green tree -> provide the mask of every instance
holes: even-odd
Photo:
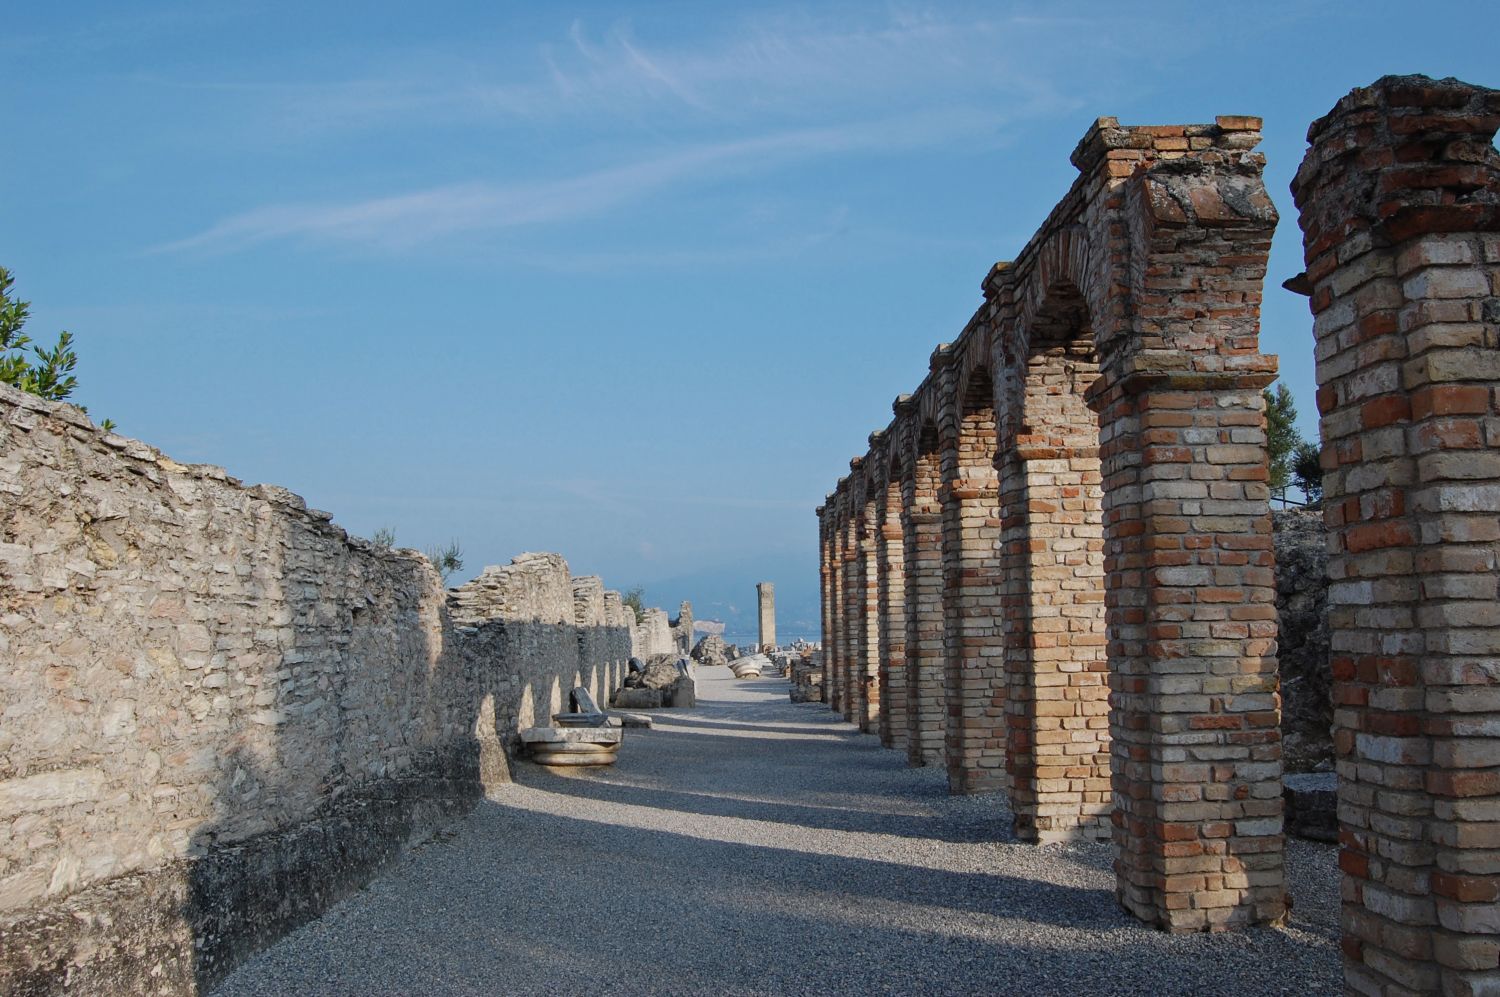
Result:
[[[1291,393],[1284,384],[1277,384],[1275,392],[1265,390],[1267,445],[1269,464],[1269,486],[1273,494],[1284,501],[1286,488],[1292,483],[1292,465],[1293,455],[1299,443],[1303,442],[1295,426],[1297,412]]]
[[[636,622],[639,623],[643,621],[645,608],[644,603],[645,591],[643,586],[635,586],[623,594],[622,603],[633,611]]]
[[[0,382],[49,400],[60,401],[69,398],[77,387],[77,378],[73,373],[78,361],[70,332],[62,331],[55,346],[49,350],[36,343],[22,330],[29,316],[30,303],[11,297],[14,279],[6,268],[0,266]],[[112,419],[103,419],[101,429],[112,431],[117,427]]]
[[[440,574],[445,586],[451,575],[463,568],[463,553],[457,541],[453,540],[447,546],[435,546],[427,549],[425,553],[427,557]]]
[[[1308,505],[1317,505],[1321,503],[1322,493],[1322,472],[1320,446],[1307,441],[1299,441],[1292,458],[1292,471],[1293,483],[1304,492]]]
[[[372,542],[378,549],[387,550],[393,548],[396,538],[395,532],[393,528],[387,526],[383,526],[377,530],[372,538]]]
[[[10,297],[14,281],[9,271],[0,266],[0,382],[49,400],[63,400],[70,396],[77,386],[77,378],[72,374],[78,358],[72,347],[72,335],[65,331],[60,333],[57,345],[49,350],[34,344],[31,339],[22,329],[29,315],[30,303]]]

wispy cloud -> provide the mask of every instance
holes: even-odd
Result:
[[[556,180],[503,184],[465,183],[341,203],[291,203],[267,205],[222,220],[204,231],[156,248],[159,252],[233,251],[272,241],[340,243],[398,251],[453,235],[570,221],[597,216],[686,184],[768,170],[805,159],[861,152],[890,152],[993,131],[1004,120],[997,114],[959,108],[936,114],[883,119],[849,125],[787,130],[749,138],[697,144],[653,157]]]
[[[390,53],[347,78],[273,82],[175,81],[172,85],[240,93],[265,100],[259,116],[284,134],[337,134],[352,129],[426,128],[503,122],[626,121],[660,126],[714,120],[744,122],[771,117],[804,122],[874,107],[903,110],[949,103],[955,92],[1002,94],[1012,111],[1054,111],[1070,103],[1059,88],[1063,75],[1040,72],[1027,55],[1041,35],[1076,34],[1075,25],[1040,18],[956,16],[918,9],[896,9],[864,15],[789,12],[748,15],[713,34],[668,41],[646,37],[627,20],[601,26],[574,19],[556,40],[521,52],[474,45],[436,55],[419,50]],[[1075,47],[1092,45],[1086,32]]]

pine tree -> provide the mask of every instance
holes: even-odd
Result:
[[[1291,393],[1284,384],[1277,384],[1275,392],[1265,390],[1267,446],[1269,462],[1269,485],[1274,495],[1284,500],[1286,488],[1292,483],[1293,455],[1302,440],[1295,426],[1297,412]]]

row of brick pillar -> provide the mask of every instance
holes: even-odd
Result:
[[[916,765],[945,765],[951,792],[1008,792],[1019,838],[1036,842],[1084,836],[1114,840],[1119,902],[1142,920],[1176,932],[1279,923],[1286,913],[1275,593],[1262,389],[1274,380],[1277,359],[1258,353],[1259,305],[1276,212],[1262,184],[1258,118],[1220,117],[1211,125],[1125,127],[1101,117],[1072,155],[1081,176],[1014,262],[997,264],[982,284],[985,300],[957,339],[934,350],[922,385],[903,397],[819,511],[828,704]],[[1312,295],[1332,558],[1330,563],[1347,979],[1355,992],[1479,992],[1500,969],[1500,453],[1500,238],[1496,93],[1454,82],[1392,77],[1350,95],[1309,133],[1313,144],[1294,187],[1306,237],[1308,272],[1288,285]]]

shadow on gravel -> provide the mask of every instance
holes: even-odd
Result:
[[[753,721],[730,722],[705,720],[683,716],[665,716],[660,713],[652,713],[656,731],[670,731],[680,727],[690,727],[708,730],[736,730],[759,734],[815,735],[821,737],[832,735],[854,741],[865,736],[855,728],[831,724],[810,724],[795,727],[761,723]],[[872,745],[879,745],[872,738]]]
[[[752,894],[759,888],[771,887],[792,894],[841,898],[833,905],[848,916],[835,919],[858,925],[863,907],[872,901],[904,908],[959,911],[1092,930],[1115,928],[1134,924],[1117,906],[1110,890],[1068,886],[988,872],[963,872],[931,868],[922,863],[923,850],[914,851],[912,864],[827,854],[820,851],[716,840],[691,834],[625,825],[608,820],[548,814],[490,799],[480,804],[481,810],[492,812],[507,832],[506,847],[515,851],[518,837],[545,837],[552,841],[589,842],[590,848],[631,864],[630,876],[637,881],[671,883],[674,890],[706,888],[729,898]]]
[[[868,833],[953,843],[976,843],[1011,839],[1000,828],[954,827],[935,817],[882,813],[856,809],[768,802],[574,778],[541,777],[527,780],[530,784],[547,791],[591,800],[647,807],[661,810],[775,823],[810,829]]]

